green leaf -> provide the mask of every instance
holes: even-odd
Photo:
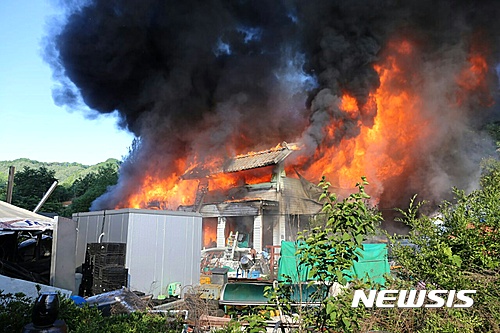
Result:
[[[363,241],[364,237],[364,235],[363,234],[359,234],[355,236],[356,242],[359,245],[361,245]]]
[[[329,315],[331,315],[333,311],[334,313],[335,308],[333,303],[332,302],[328,302],[326,306],[326,313]]]
[[[343,278],[343,276],[342,271],[338,270],[337,271],[336,269],[335,274],[337,278],[337,281],[341,281]]]

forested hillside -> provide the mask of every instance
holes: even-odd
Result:
[[[85,177],[88,173],[95,173],[102,166],[109,164],[119,165],[119,160],[111,158],[95,165],[86,165],[78,163],[60,162],[40,162],[26,158],[22,158],[11,161],[0,161],[0,184],[7,182],[9,170],[9,166],[14,166],[16,171],[17,172],[21,171],[26,167],[33,169],[39,169],[40,167],[44,167],[48,170],[55,172],[55,178],[59,181],[59,185],[70,186],[76,179]]]
[[[57,180],[58,185],[43,206],[40,211],[69,217],[72,213],[88,211],[92,202],[106,191],[107,187],[116,184],[118,177],[118,169],[120,165],[120,161],[112,159],[90,166],[77,163],[46,163],[23,158],[12,161],[0,161],[0,200],[6,200],[9,166],[15,166],[15,173],[12,200],[12,204],[29,210],[33,210],[53,183]]]

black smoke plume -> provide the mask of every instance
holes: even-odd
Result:
[[[65,21],[54,28],[47,45],[47,57],[60,84],[53,92],[56,103],[74,107],[81,101],[91,109],[100,113],[119,112],[122,126],[140,138],[140,142],[121,169],[119,184],[94,203],[93,209],[114,208],[135,191],[145,173],[158,178],[182,173],[174,163],[179,157],[202,163],[205,156],[223,156],[271,147],[282,141],[299,141],[303,146],[300,155],[307,160],[302,169],[304,174],[325,147],[334,147],[343,139],[356,137],[363,126],[372,126],[378,111],[368,95],[379,87],[380,79],[374,68],[389,41],[405,36],[419,46],[420,56],[417,66],[428,72],[444,72],[465,62],[476,38],[488,47],[489,89],[494,95],[498,82],[494,70],[498,56],[500,6],[494,1],[450,1],[430,0],[400,1],[392,0],[284,1],[210,0],[206,1],[124,0],[86,0],[67,3]],[[429,115],[442,128],[428,148],[417,151],[419,167],[415,171],[383,184],[380,206],[390,207],[405,202],[411,193],[440,196],[452,185],[468,187],[477,166],[477,160],[490,150],[478,136],[470,134],[470,128],[479,128],[487,116],[499,113],[472,99],[459,116],[444,110],[439,116]],[[356,97],[360,111],[357,120],[349,117],[337,107],[339,98],[346,93]],[[334,138],[325,137],[324,124],[332,119],[343,119],[343,126]],[[430,100],[438,84],[431,84],[432,89],[423,88]],[[481,141],[481,151],[469,144]],[[440,101],[428,100],[428,105],[439,105]]]

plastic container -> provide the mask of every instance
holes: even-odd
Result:
[[[83,275],[82,273],[75,273],[75,289],[77,292],[78,293],[80,286],[82,281]]]
[[[201,285],[205,284],[209,284],[211,283],[211,279],[210,276],[205,275],[201,275],[203,276],[200,276],[200,283]]]
[[[176,297],[180,296],[181,290],[181,286],[180,282],[173,282],[168,285],[168,295],[171,297]]]
[[[260,272],[258,271],[251,271],[249,277],[249,278],[253,278],[255,279],[260,277]]]
[[[201,285],[199,290],[201,294],[200,293],[200,298],[208,300],[219,300],[222,287],[223,286],[216,284],[204,284],[206,285]]]

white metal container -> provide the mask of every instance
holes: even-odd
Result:
[[[111,242],[126,243],[126,256],[125,265],[129,273],[128,281],[130,290],[135,290],[150,294],[155,298],[159,295],[168,295],[168,285],[173,282],[179,282],[182,287],[199,285],[200,273],[200,261],[202,241],[202,219],[201,214],[186,212],[136,209],[119,209],[72,214],[77,224],[76,267],[82,265],[85,259],[86,243]]]

